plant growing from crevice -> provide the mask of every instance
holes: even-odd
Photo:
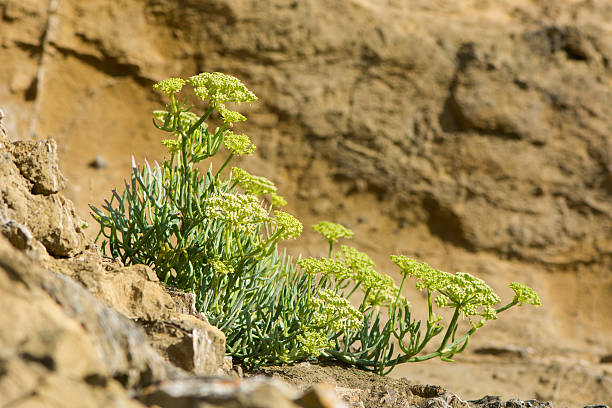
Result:
[[[504,310],[523,303],[539,305],[540,301],[533,290],[514,282],[515,299],[503,307],[494,308],[499,299],[483,281],[468,274],[448,274],[403,256],[393,256],[392,260],[400,267],[403,278],[399,288],[389,276],[376,272],[372,261],[366,254],[345,245],[334,253],[334,245],[339,239],[352,237],[352,231],[338,224],[323,221],[312,227],[328,240],[329,250],[326,258],[303,258],[296,261],[277,248],[281,240],[298,238],[303,226],[294,216],[278,209],[286,203],[271,180],[229,165],[235,157],[252,154],[255,148],[247,135],[233,132],[233,124],[247,119],[227,106],[258,100],[236,77],[218,73],[203,73],[187,79],[171,78],[158,83],[153,87],[167,95],[169,101],[164,110],[154,111],[154,126],[170,136],[161,142],[168,148],[169,157],[160,164],[133,166],[132,173],[121,194],[115,191],[100,209],[92,206],[93,216],[100,225],[99,239],[105,253],[128,264],[145,264],[151,266],[163,282],[196,295],[196,308],[226,334],[227,352],[247,367],[321,359],[335,359],[385,375],[398,364],[438,357],[447,360],[464,349],[473,333]],[[401,295],[408,277],[418,278],[417,288],[427,292],[429,314],[424,324],[412,318],[409,302]],[[187,83],[191,86],[195,95],[205,103],[202,114],[177,98]],[[199,164],[217,155],[224,148],[227,157],[218,169],[200,170]],[[434,311],[434,306],[454,309],[453,317],[446,326]],[[423,355],[424,346],[438,336],[441,340],[435,351]],[[459,334],[459,321],[462,317],[470,320],[470,329]],[[213,130],[208,125],[215,116],[221,125]]]

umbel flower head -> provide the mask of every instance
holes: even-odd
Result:
[[[229,123],[231,125],[235,122],[239,122],[247,120],[246,119],[246,117],[238,112],[227,109],[224,105],[219,105],[218,104],[217,109],[225,123]]]
[[[286,205],[287,205],[287,201],[281,196],[275,193],[272,193],[271,196],[271,202],[272,206],[277,207],[282,207]]]
[[[301,352],[311,357],[315,358],[321,355],[325,350],[327,348],[331,346],[331,341],[327,337],[325,332],[321,330],[304,329],[301,334],[297,335],[297,339],[301,344]]]
[[[536,306],[541,306],[541,301],[539,297],[535,291],[523,283],[518,282],[514,282],[509,285],[513,290],[515,292],[514,301],[517,302],[519,306],[525,303],[530,304]]]
[[[350,271],[348,271],[344,263],[332,259],[324,258],[317,259],[312,257],[298,259],[297,263],[303,270],[305,274],[312,275],[320,274],[324,277],[333,276],[340,280],[350,278]]]
[[[319,291],[318,296],[311,299],[311,306],[315,311],[312,325],[318,328],[325,328],[334,332],[338,332],[345,329],[358,330],[362,328],[363,315],[356,309],[352,306],[348,300],[329,289],[323,289]]]
[[[434,302],[440,307],[445,306],[460,309],[464,316],[482,316],[488,319],[496,319],[496,314],[492,306],[500,302],[500,299],[484,281],[467,273],[460,273],[452,274],[435,269],[426,264],[404,256],[398,256],[392,255],[391,260],[401,268],[404,275],[417,277],[420,281],[416,285],[418,289],[425,289],[441,293]]]
[[[257,97],[250,91],[246,87],[240,80],[233,76],[217,72],[211,73],[201,73],[195,76],[190,77],[188,82],[192,84],[194,88],[194,93],[203,100],[209,100],[212,105],[217,107],[228,102],[232,102],[236,103],[257,101]]]
[[[163,92],[169,96],[180,91],[185,83],[185,81],[181,78],[170,78],[161,81],[152,86],[154,89],[159,90]]]
[[[277,189],[273,182],[266,178],[265,177],[255,176],[243,169],[233,166],[231,170],[233,179],[247,194],[260,195],[272,193],[277,191]]]
[[[224,133],[224,137],[223,142],[226,148],[231,151],[234,155],[238,156],[245,155],[249,155],[253,153],[256,147],[254,144],[252,144],[249,138],[246,134],[235,134],[229,130]]]
[[[408,305],[406,299],[399,295],[399,289],[393,280],[390,276],[381,274],[374,269],[375,265],[368,255],[353,248],[342,245],[341,252],[335,257],[338,259],[318,258],[303,258],[297,261],[298,264],[306,274],[311,275],[321,274],[322,277],[328,278],[333,278],[339,283],[351,279],[360,285],[364,293],[368,293],[363,305],[367,309],[373,306],[389,306],[396,302],[402,305]]]
[[[179,115],[179,129],[188,129],[199,120],[198,116],[192,112],[186,111],[182,111]],[[169,112],[165,110],[154,110],[153,114],[155,118],[163,122],[168,118]],[[200,125],[200,127],[206,129],[207,125],[205,122]]]
[[[353,231],[347,228],[342,225],[327,221],[322,221],[312,226],[313,230],[320,233],[327,239],[330,244],[332,244],[338,241],[338,239],[345,238],[349,238],[354,235]]]
[[[226,275],[230,274],[234,272],[234,268],[230,265],[225,264],[225,263],[220,260],[214,260],[210,262],[210,263],[214,271],[218,274],[222,275]]]
[[[303,352],[313,357],[317,357],[327,348],[331,346],[331,342],[327,337],[326,333],[333,333],[333,334],[347,330],[354,331],[360,330],[363,326],[363,314],[353,307],[348,300],[330,289],[321,289],[316,296],[312,297],[309,302],[309,309],[313,310],[312,320],[302,328],[302,334],[298,335],[298,339],[302,344],[301,348]]]
[[[302,233],[303,227],[300,221],[290,214],[279,210],[273,212],[277,223],[277,230],[279,233],[279,239],[294,239],[299,237]]]
[[[350,277],[356,282],[360,283],[364,292],[368,293],[365,302],[365,307],[378,306],[389,306],[397,301],[405,305],[408,304],[404,297],[399,296],[399,289],[393,280],[390,276],[381,274],[375,270],[375,263],[368,255],[352,247],[342,245],[341,250],[337,257],[341,258]]]
[[[206,200],[206,216],[212,219],[220,219],[226,222],[232,229],[247,233],[255,233],[259,224],[270,220],[268,213],[260,204],[256,196],[245,194],[236,195],[228,193],[221,193],[213,195]]]

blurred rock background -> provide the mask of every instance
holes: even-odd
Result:
[[[88,215],[88,204],[100,205],[131,171],[131,153],[138,162],[164,159],[161,135],[151,125],[151,110],[161,108],[165,100],[150,88],[157,81],[173,75],[186,77],[204,71],[219,71],[239,77],[261,100],[239,109],[250,119],[238,128],[251,136],[259,150],[240,165],[272,179],[289,202],[287,209],[308,225],[321,220],[339,221],[357,232],[352,244],[369,253],[383,271],[398,277],[387,255],[394,253],[408,254],[447,271],[467,271],[488,281],[505,300],[511,297],[508,281],[523,281],[538,290],[544,305],[541,309],[522,308],[504,313],[475,336],[468,351],[452,364],[429,362],[397,368],[392,374],[414,382],[438,384],[470,400],[487,394],[547,400],[572,405],[612,401],[612,118],[612,4],[606,0],[574,1],[485,0],[443,1],[357,0],[338,2],[315,0],[122,0],[111,2],[96,0],[0,0],[0,105],[9,137],[26,141],[54,137],[63,173],[68,180],[65,195],[74,202],[77,213],[90,223],[86,234],[94,238],[98,227]],[[326,244],[309,231],[289,248],[295,254],[324,255]],[[406,294],[418,311],[424,299],[411,288]]]

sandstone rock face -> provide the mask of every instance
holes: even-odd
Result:
[[[144,334],[134,328],[126,319],[97,301],[84,289],[74,282],[62,276],[48,272],[23,255],[16,251],[6,238],[0,236],[0,306],[3,310],[2,317],[1,348],[0,361],[3,368],[0,378],[0,388],[3,402],[7,404],[18,403],[45,406],[104,406],[113,405],[131,407],[141,406],[131,401],[124,389],[144,385],[165,379],[174,373],[171,367],[146,344]]]
[[[58,193],[63,187],[64,180],[57,163],[56,144],[52,139],[39,142],[24,142],[4,143],[0,150],[0,174],[2,181],[0,188],[0,223],[9,231],[9,236],[20,247],[26,248],[33,239],[43,244],[47,251],[54,256],[71,256],[82,250],[85,238],[82,231],[83,221],[77,217],[73,204]]]
[[[63,190],[65,186],[65,180],[59,168],[57,153],[57,143],[52,139],[46,139],[35,143],[19,141],[14,143],[13,154],[15,158],[15,162],[23,176],[33,184],[32,191],[35,194],[53,194]]]
[[[612,280],[612,129],[611,114],[612,72],[611,8],[608,1],[552,2],[517,0],[455,2],[354,0],[346,2],[229,0],[122,2],[63,0],[0,1],[0,47],[4,62],[0,67],[0,98],[7,130],[23,139],[56,137],[69,185],[66,192],[83,215],[89,203],[97,204],[130,173],[130,154],[161,160],[164,151],[150,124],[150,112],[164,102],[149,89],[155,81],[174,75],[188,76],[201,71],[223,71],[240,77],[261,99],[243,112],[250,118],[242,128],[255,140],[261,157],[244,163],[250,171],[271,177],[305,225],[329,218],[356,230],[355,245],[370,252],[378,264],[393,270],[387,258],[391,252],[417,256],[444,270],[463,270],[485,278],[503,296],[507,281],[524,280],[539,291],[546,307],[533,313],[515,311],[511,322],[493,322],[482,340],[474,338],[475,346],[494,347],[508,343],[536,349],[536,354],[594,362],[612,351],[612,313],[609,296]],[[28,245],[28,231],[59,254],[74,253],[75,241],[50,235],[18,219],[18,224],[5,227],[18,245]],[[423,378],[441,378],[479,398],[484,390],[474,388],[477,370],[466,369],[467,375],[444,375],[452,370],[433,367]],[[560,405],[579,405],[574,393],[534,379],[528,391],[553,398]],[[325,244],[307,233],[295,253],[323,254]],[[32,186],[28,181],[10,201],[25,208]],[[511,381],[487,379],[509,397]],[[99,153],[109,161],[104,169],[87,166]]]
[[[71,277],[83,285],[95,296],[106,304],[144,328],[149,338],[149,343],[167,360],[177,367],[197,375],[227,375],[227,370],[223,368],[225,351],[225,336],[205,319],[184,313],[187,294],[172,297],[159,282],[156,274],[148,267],[141,265],[123,267],[112,261],[102,258],[95,248],[72,258],[60,260],[45,263],[49,269],[55,270]]]
[[[225,352],[225,336],[215,327],[195,316],[184,315],[171,320],[159,321],[145,321],[141,323],[151,340],[151,344],[163,356],[174,365],[197,375],[217,375],[228,374],[223,372]]]

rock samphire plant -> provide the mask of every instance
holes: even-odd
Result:
[[[116,190],[100,209],[92,206],[93,215],[100,225],[99,238],[105,253],[128,264],[149,264],[164,283],[195,294],[199,311],[226,334],[227,352],[243,364],[249,367],[321,359],[335,359],[385,375],[398,364],[425,360],[437,357],[446,360],[465,349],[471,335],[501,312],[524,303],[540,306],[540,300],[533,290],[518,282],[510,285],[515,294],[508,304],[497,308],[500,299],[484,281],[466,273],[449,274],[402,255],[390,257],[401,270],[402,280],[398,288],[390,276],[378,273],[372,260],[364,253],[349,246],[333,247],[338,240],[352,237],[352,231],[338,224],[323,221],[312,227],[330,243],[327,257],[294,259],[278,249],[278,241],[297,238],[302,233],[302,224],[291,215],[278,209],[285,204],[272,181],[237,167],[229,167],[233,157],[252,154],[255,148],[247,135],[233,132],[233,124],[247,119],[229,107],[256,101],[256,96],[234,77],[220,73],[203,73],[186,79],[170,78],[153,86],[170,98],[165,110],[155,111],[153,121],[156,128],[169,136],[163,142],[170,156],[161,164],[133,166],[131,178],[120,195]],[[408,278],[417,278],[417,288],[426,292],[429,307],[425,322],[412,318],[410,304],[401,294]],[[203,114],[197,114],[187,103],[179,100],[178,95],[187,83],[204,103]],[[223,149],[228,157],[219,168],[202,171],[198,164],[218,154]],[[451,308],[453,314],[448,322],[435,312],[435,308]],[[424,349],[433,339],[439,339],[438,347]],[[213,130],[209,125],[214,121],[221,124]],[[465,319],[470,325],[459,325]]]

